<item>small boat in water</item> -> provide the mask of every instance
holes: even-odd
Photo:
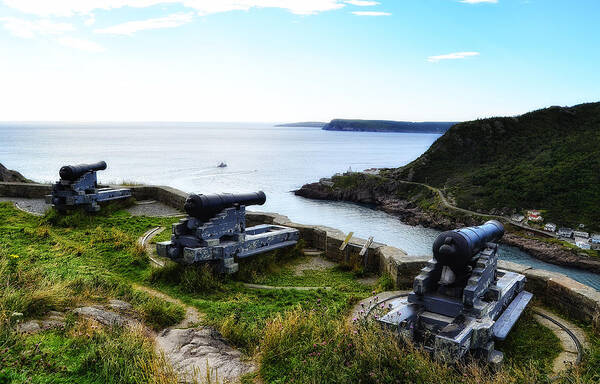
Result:
[[[222,162],[216,166],[219,168],[223,168],[227,167],[227,164],[223,162]]]

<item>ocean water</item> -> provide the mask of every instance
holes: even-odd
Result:
[[[302,185],[349,169],[358,170],[374,167],[395,167],[406,164],[421,155],[440,135],[432,134],[345,132],[324,131],[318,128],[290,127],[275,127],[271,124],[217,123],[0,123],[0,162],[10,169],[16,169],[28,178],[42,182],[52,182],[58,179],[58,170],[62,165],[106,160],[108,169],[99,173],[99,180],[104,183],[130,181],[171,186],[189,192],[203,193],[264,191],[267,196],[266,205],[248,208],[252,210],[275,212],[286,215],[298,223],[327,225],[364,238],[371,236],[377,241],[401,248],[412,255],[431,255],[431,245],[439,231],[406,225],[391,215],[355,204],[336,202],[315,201],[298,197],[291,192]],[[600,277],[595,274],[556,266],[538,261],[515,248],[503,247],[502,258],[540,268],[563,272],[584,283],[600,290]],[[216,168],[221,161],[227,164],[227,168]]]

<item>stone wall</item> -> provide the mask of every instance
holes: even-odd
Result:
[[[400,289],[410,287],[414,278],[426,264],[430,257],[409,255],[401,249],[374,242],[368,249],[366,260],[358,256],[366,240],[354,236],[344,251],[338,250],[346,235],[337,229],[315,225],[305,225],[292,222],[289,218],[279,214],[247,211],[247,225],[251,226],[263,223],[288,226],[299,230],[302,238],[308,247],[323,251],[328,259],[340,262],[362,263],[369,270],[389,274]],[[522,265],[501,260],[498,265],[504,269],[524,274],[527,278],[527,289],[548,305],[565,312],[582,321],[589,322],[598,317],[600,312],[600,293],[592,288],[577,282],[561,274],[532,268]],[[133,195],[138,200],[156,200],[182,211],[187,194],[174,188],[159,186],[132,186]],[[0,196],[38,198],[50,193],[51,185],[20,183],[0,183]]]
[[[47,184],[21,183],[11,182],[0,182],[0,196],[7,197],[34,198],[44,198],[44,196],[51,193],[51,185]]]

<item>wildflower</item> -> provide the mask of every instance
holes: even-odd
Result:
[[[372,294],[375,295],[377,293],[374,291],[372,291]]]
[[[18,259],[19,257],[19,255],[15,254],[11,254],[10,257],[14,259]]]
[[[355,316],[352,321],[355,322],[357,321],[357,319]]]
[[[382,310],[383,309],[385,308],[385,304],[383,302],[381,305]]]

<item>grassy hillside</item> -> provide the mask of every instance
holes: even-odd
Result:
[[[413,162],[390,173],[393,178],[421,182],[445,189],[461,207],[483,210],[506,208],[525,209],[529,208],[546,209],[546,219],[565,224],[585,223],[598,229],[600,222],[600,103],[590,103],[567,108],[553,107],[528,113],[518,117],[492,118],[461,123],[454,126],[434,143],[427,152]]]

